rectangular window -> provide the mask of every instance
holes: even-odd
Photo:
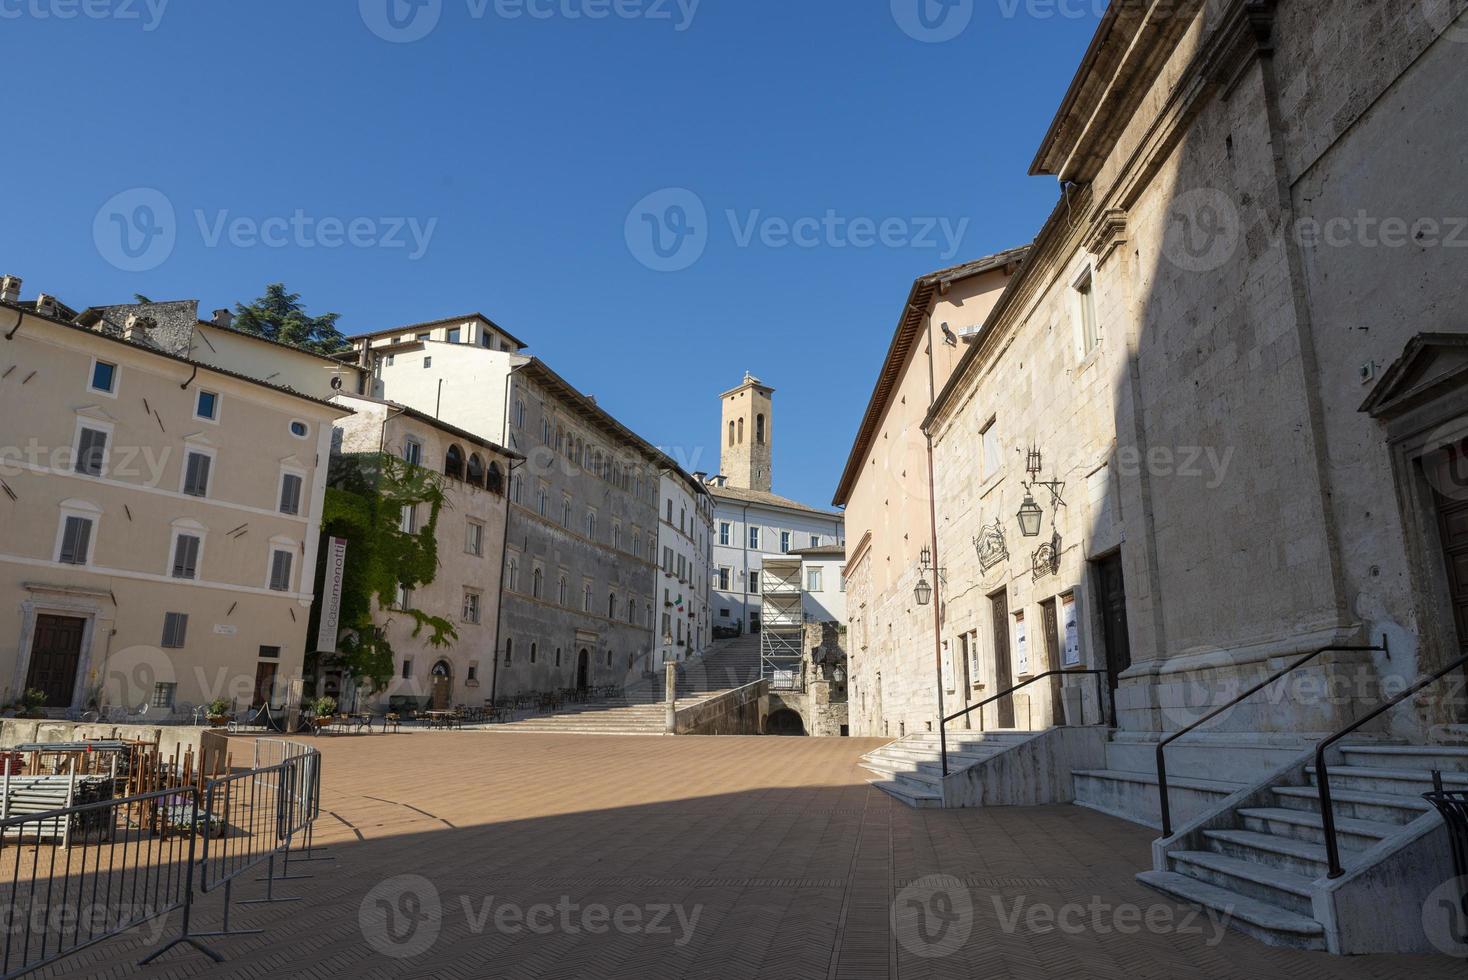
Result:
[[[187,453],[186,458],[184,483],[182,492],[188,495],[199,497],[206,497],[208,492],[209,477],[212,460],[207,454],[192,451]]]
[[[573,503],[570,497],[563,498],[562,522],[563,526],[569,528],[572,522]]]
[[[197,392],[196,399],[195,418],[212,421],[217,420],[219,397],[216,393],[201,389]]]
[[[273,646],[263,645],[258,648],[258,656],[262,659],[268,659],[279,660],[282,648],[279,646]]]
[[[175,543],[171,574],[173,578],[191,580],[196,578],[201,539],[197,535],[185,534],[179,534],[175,539]]]
[[[484,524],[469,519],[466,526],[466,543],[465,547],[466,553],[477,556],[483,556],[483,546]]]
[[[721,590],[728,591],[730,587],[731,571],[730,567],[720,567],[717,571],[717,587]]]
[[[169,709],[173,708],[177,685],[173,682],[160,682],[155,684],[151,703],[153,707]]]
[[[981,431],[980,438],[981,478],[987,479],[1000,471],[1000,453],[995,420],[991,419]]]
[[[791,542],[791,532],[785,531],[780,532],[780,548],[782,553],[789,553]]]
[[[280,496],[279,509],[282,514],[293,515],[299,515],[303,480],[301,476],[294,474],[288,473],[283,475]]]
[[[1075,287],[1079,302],[1081,353],[1083,357],[1091,353],[1099,343],[1099,329],[1096,312],[1092,275],[1089,270]]]
[[[397,587],[393,602],[393,608],[399,611],[408,611],[412,609],[413,590],[405,587],[400,584]]]
[[[719,530],[719,544],[723,546],[730,546],[732,525],[728,522],[721,522]]]
[[[814,592],[819,592],[823,591],[823,572],[822,568],[814,567],[807,570],[807,591]]]
[[[108,362],[98,360],[94,362],[90,384],[90,388],[95,391],[108,394],[115,394],[117,369],[116,365]]]
[[[403,449],[403,457],[406,462],[412,465],[421,465],[422,457],[422,444],[410,437],[404,440]]]
[[[94,522],[88,518],[70,515],[65,517],[61,543],[57,560],[63,564],[84,565],[89,564],[90,546]]]
[[[820,546],[820,536],[813,533],[810,537],[810,547],[815,548]]]
[[[432,364],[432,356],[425,356],[422,362],[422,367],[425,369],[431,368]]]
[[[748,535],[749,547],[752,549],[760,549],[760,528],[756,527],[752,527],[748,529]]]
[[[446,342],[452,344],[457,344],[461,342],[461,329],[457,327],[448,329],[446,336]]]
[[[271,567],[269,583],[269,590],[285,592],[290,590],[293,555],[290,551],[274,550],[271,557]]]
[[[464,595],[463,610],[463,618],[466,623],[476,624],[480,623],[480,593],[466,591]]]
[[[104,430],[82,426],[79,433],[77,456],[75,463],[75,471],[80,474],[99,477],[103,475],[108,435]]]
[[[402,670],[401,675],[403,679],[411,679],[412,675],[412,658],[404,658],[402,665]]]
[[[417,521],[416,505],[409,504],[402,507],[400,523],[400,530],[405,533],[410,534],[416,533],[418,528]]]
[[[749,574],[749,592],[752,594],[758,594],[760,590],[760,571],[751,571]]]
[[[166,612],[162,638],[160,645],[164,648],[181,648],[185,646],[187,633],[188,615],[183,613],[175,612]]]

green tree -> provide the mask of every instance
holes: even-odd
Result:
[[[328,313],[313,317],[308,315],[300,301],[300,294],[288,292],[283,283],[268,284],[264,295],[248,304],[237,304],[234,325],[236,329],[323,354],[336,353],[349,345],[346,339],[336,326],[340,313]]]

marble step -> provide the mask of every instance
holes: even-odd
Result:
[[[1373,766],[1329,766],[1328,771],[1332,797],[1337,789],[1359,791],[1389,795],[1416,797],[1433,790],[1433,782],[1430,770],[1380,768]],[[1468,772],[1444,772],[1442,776],[1445,787],[1450,790],[1468,790]],[[1312,764],[1305,769],[1312,782],[1316,782],[1316,767]]]
[[[1270,944],[1309,950],[1325,950],[1324,927],[1311,917],[1174,872],[1145,871],[1136,876],[1139,882],[1181,901],[1203,907],[1234,929]]]
[[[1242,808],[1236,811],[1244,829],[1275,836],[1292,838],[1315,844],[1324,844],[1323,819],[1319,813],[1285,808],[1259,807],[1255,808]],[[1344,850],[1364,851],[1401,830],[1400,824],[1384,823],[1348,817],[1336,814],[1335,827],[1339,846]]]
[[[1378,768],[1420,770],[1438,770],[1448,773],[1468,773],[1468,747],[1387,745],[1383,746],[1345,746],[1342,751],[1348,766]]]
[[[1258,864],[1211,851],[1178,851],[1168,854],[1171,870],[1189,877],[1308,916],[1313,916],[1312,893],[1312,880],[1306,876],[1271,866]]]
[[[1277,868],[1307,877],[1313,880],[1325,876],[1329,868],[1324,845],[1254,831],[1218,829],[1204,831],[1203,835],[1209,848],[1217,853],[1253,863]],[[1343,852],[1343,863],[1350,864],[1345,859],[1347,855]]]
[[[886,780],[874,780],[869,783],[876,787],[909,807],[920,808],[942,808],[942,796],[898,781]]]
[[[1332,783],[1332,804],[1337,818],[1352,818],[1401,825],[1412,822],[1433,808],[1423,798],[1339,789]],[[1279,804],[1286,808],[1319,814],[1319,787],[1312,786],[1279,786],[1271,788]]]
[[[1076,804],[1154,828],[1161,828],[1158,779],[1155,772],[1111,770],[1074,770]],[[1243,783],[1169,775],[1169,800],[1174,828],[1212,808],[1215,804],[1243,788]]]

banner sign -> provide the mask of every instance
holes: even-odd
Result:
[[[344,538],[331,537],[328,547],[326,569],[323,586],[322,608],[316,645],[317,652],[337,653],[337,645],[347,542]]]

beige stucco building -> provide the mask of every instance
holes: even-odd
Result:
[[[488,699],[492,687],[509,503],[507,493],[511,472],[524,458],[488,440],[408,407],[363,395],[338,395],[334,400],[355,413],[337,423],[336,452],[347,459],[353,454],[388,453],[443,476],[444,501],[435,531],[438,567],[434,581],[411,591],[400,590],[395,602],[375,610],[374,620],[385,632],[395,655],[393,681],[372,700],[387,707],[395,696],[440,708],[461,705],[479,706]],[[410,609],[451,621],[458,636],[448,647],[436,648],[428,643],[429,630],[418,631]],[[404,515],[404,528],[418,530],[428,522],[425,504]]]
[[[187,356],[145,310],[120,318],[86,314],[73,322],[54,303],[19,303],[17,282],[7,279],[0,311],[0,446],[0,519],[7,529],[0,547],[0,660],[8,701],[27,688],[41,689],[54,713],[116,708],[153,718],[189,715],[190,708],[222,696],[242,708],[266,700],[280,706],[301,674],[332,425],[347,411],[307,395]],[[191,336],[198,318],[187,314],[182,336]]]

